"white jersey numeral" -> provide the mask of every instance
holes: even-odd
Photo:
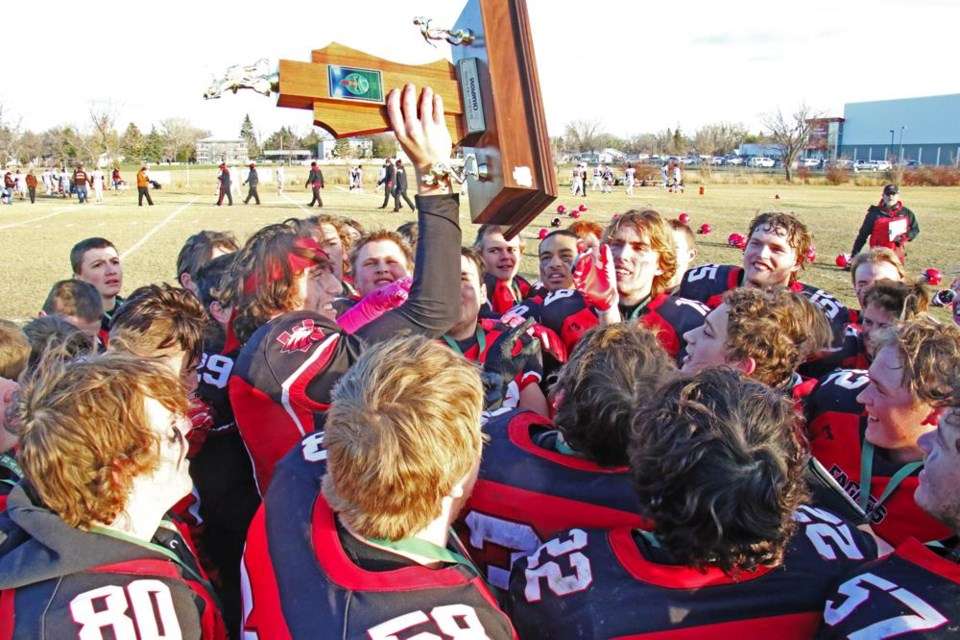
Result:
[[[487,566],[487,580],[491,585],[504,590],[508,590],[510,570],[516,560],[532,552],[540,546],[542,542],[534,529],[530,525],[506,520],[475,511],[470,511],[464,519],[470,533],[469,543],[475,549],[481,550],[488,544],[497,545],[510,551],[510,565],[505,568],[493,565]]]
[[[478,616],[473,608],[464,604],[453,604],[435,607],[428,614],[419,610],[399,616],[368,629],[369,640],[399,640],[399,634],[412,628],[433,621],[441,635],[424,631],[415,635],[403,634],[411,640],[443,640],[447,638],[454,640],[486,640],[488,636]]]
[[[587,545],[588,539],[585,531],[578,529],[574,529],[569,532],[570,537],[567,541],[556,538],[543,545],[530,557],[525,571],[526,585],[524,593],[528,602],[538,602],[542,599],[541,580],[545,579],[548,588],[556,595],[561,597],[586,590],[592,582],[592,570],[588,558],[578,551]],[[555,558],[568,555],[569,566],[574,572],[570,575],[564,575]],[[551,557],[549,561],[544,562],[544,555]]]
[[[79,640],[100,640],[110,637],[120,640],[179,640],[183,637],[169,587],[159,580],[144,579],[134,581],[125,586],[109,585],[81,593],[72,599],[69,606],[74,622],[81,626],[78,636]]]
[[[913,631],[920,631],[935,628],[947,622],[947,618],[928,603],[912,592],[872,573],[865,573],[843,583],[837,591],[847,598],[838,604],[831,600],[826,601],[824,619],[829,626],[835,626],[846,618],[859,606],[870,598],[873,593],[865,585],[873,586],[886,593],[911,610],[913,614],[904,615],[879,621],[847,635],[852,640],[881,640]]]

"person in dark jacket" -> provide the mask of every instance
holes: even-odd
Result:
[[[902,263],[905,263],[905,245],[919,235],[920,229],[916,216],[909,208],[904,207],[899,197],[898,185],[888,184],[884,188],[882,197],[878,204],[870,206],[853,245],[851,252],[851,258],[859,253],[869,239],[869,247],[883,246],[889,248],[895,252]]]
[[[311,167],[305,186],[311,186],[313,197],[308,206],[311,207],[316,203],[318,207],[322,207],[323,205],[320,195],[320,189],[324,188],[324,183],[322,171],[319,168],[316,161],[311,163]]]
[[[259,179],[257,171],[255,167],[255,163],[250,163],[249,168],[249,172],[247,178],[243,183],[244,185],[248,185],[248,194],[243,204],[248,204],[251,198],[255,199],[257,205],[259,205],[260,201],[257,189],[259,183]]]
[[[233,202],[232,200],[230,172],[225,163],[221,163],[219,172],[217,178],[219,182],[219,195],[217,203],[217,206],[221,206],[225,195],[228,200],[228,206],[232,206]]]
[[[390,196],[393,190],[394,178],[394,169],[391,158],[386,158],[383,170],[384,170],[383,177],[377,182],[377,186],[384,185],[384,198],[383,203],[380,209],[385,209],[388,205]]]
[[[417,210],[407,195],[407,190],[408,186],[406,172],[401,160],[397,158],[395,173],[395,182],[393,190],[394,202],[394,212],[398,212],[401,208],[400,199],[402,198],[413,212]]]
[[[212,589],[200,567],[185,529],[170,519],[167,512],[192,489],[185,437],[190,430],[188,394],[182,382],[167,368],[131,355],[114,353],[65,362],[45,362],[23,385],[16,426],[23,479],[9,495],[6,512],[0,515],[0,586],[7,604],[0,612],[0,626],[11,637],[61,638],[92,637],[122,637],[156,637],[158,629],[179,631],[184,638],[222,639],[227,635]]]

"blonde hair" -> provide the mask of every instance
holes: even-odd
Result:
[[[923,314],[911,320],[878,330],[872,337],[878,350],[887,347],[895,348],[902,368],[902,386],[906,388],[914,399],[935,407],[942,407],[952,401],[952,385],[954,380],[960,377],[960,329],[954,323],[940,323],[933,317]]]
[[[650,248],[658,253],[658,264],[661,274],[654,277],[651,288],[652,298],[670,290],[670,283],[674,276],[677,268],[677,247],[670,227],[660,214],[652,209],[628,211],[615,220],[605,229],[602,240],[605,243],[609,243],[611,236],[624,227],[632,227],[639,233],[645,233],[650,237]]]
[[[418,336],[391,340],[368,348],[342,378],[332,393],[332,403],[326,419],[325,443],[328,453],[328,471],[323,480],[323,494],[345,523],[362,536],[397,540],[417,533],[440,515],[443,500],[479,461],[483,439],[480,428],[483,393],[478,368],[440,343]]]
[[[858,254],[851,259],[850,265],[850,271],[852,284],[856,289],[856,273],[858,268],[865,264],[888,264],[896,269],[901,281],[907,278],[906,273],[900,260],[892,250],[886,247],[874,247],[869,250]]]
[[[126,353],[107,353],[84,359],[69,361],[53,355],[43,360],[21,389],[18,418],[12,426],[19,438],[18,459],[27,482],[44,504],[70,526],[85,529],[95,523],[112,523],[124,509],[134,478],[157,469],[160,454],[159,437],[147,418],[144,399],[153,398],[169,411],[185,415],[188,410],[187,392],[182,383],[167,369],[153,362]]]

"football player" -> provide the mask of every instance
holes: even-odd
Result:
[[[6,512],[0,516],[0,586],[5,604],[0,610],[0,625],[10,637],[157,637],[160,632],[185,637],[219,640],[227,636],[215,597],[186,535],[167,512],[191,490],[186,436],[190,428],[187,391],[179,377],[165,367],[127,353],[109,353],[62,363],[45,362],[23,385],[16,425],[20,446],[18,457],[25,478],[9,495]]]
[[[442,338],[449,347],[469,360],[486,366],[489,353],[495,352],[501,338],[511,328],[491,319],[479,319],[480,308],[486,298],[486,289],[482,276],[484,265],[477,249],[464,247],[461,251],[461,267],[460,271],[461,289],[461,318]],[[544,374],[540,360],[534,353],[525,357],[521,372],[512,383],[501,406],[528,409],[546,417],[549,413],[546,399],[539,385]],[[516,356],[533,337],[522,333],[511,351]]]
[[[412,249],[396,231],[377,230],[366,233],[350,250],[351,277],[358,296],[362,297],[395,281],[410,276],[414,270],[414,255]]]
[[[682,378],[661,387],[640,409],[631,414],[630,469],[643,514],[653,521],[652,532],[625,526],[611,531],[577,527],[564,532],[515,563],[511,572],[508,610],[521,638],[729,637],[810,638],[818,626],[825,596],[834,579],[878,554],[874,540],[829,511],[807,507],[803,478],[806,453],[797,435],[799,418],[792,401],[781,393],[729,370],[710,369],[692,378]]]
[[[602,324],[636,320],[643,325],[654,328],[668,354],[679,359],[685,354],[684,334],[702,324],[709,309],[702,303],[671,295],[669,287],[677,266],[677,247],[670,227],[658,212],[648,209],[640,211],[629,211],[613,221],[604,232],[604,245],[580,257],[574,272],[575,286],[596,309]]]
[[[472,637],[502,640],[516,637],[511,625],[456,538],[449,535],[450,525],[470,493],[477,474],[483,443],[480,422],[484,391],[477,368],[442,345],[419,335],[379,343],[366,350],[334,389],[324,431],[309,435],[277,465],[275,476],[250,530],[243,561],[245,601],[243,624],[245,634],[262,639],[295,637],[396,638],[402,632],[423,637]]]
[[[105,344],[100,343],[100,333],[103,314],[102,300],[99,293],[95,287],[89,283],[74,279],[58,281],[52,286],[39,315],[44,316],[60,316],[82,331],[91,338],[100,350],[105,349]]]
[[[811,354],[826,348],[832,339],[830,327],[822,313],[805,297],[780,286],[774,289],[737,288],[724,293],[721,305],[709,313],[703,325],[685,334],[688,349],[682,365],[683,372],[696,373],[712,367],[725,367],[734,369],[769,386],[789,392],[798,401],[814,387],[816,380],[803,380],[797,372],[797,367]]]
[[[868,563],[846,576],[827,599],[823,614],[824,622],[818,637],[827,639],[860,637],[945,638],[955,637],[960,614],[960,555],[957,548],[957,536],[960,530],[960,379],[953,379],[948,409],[941,415],[938,428],[919,437],[918,446],[924,451],[923,470],[919,476],[914,498],[920,508],[945,526],[953,536],[949,539],[925,544],[914,538],[908,538],[887,558]]]
[[[392,94],[391,123],[417,172],[419,236],[415,276],[406,302],[349,333],[334,322],[333,302],[343,287],[332,271],[331,260],[315,241],[286,224],[251,238],[237,257],[239,274],[229,303],[236,307],[233,324],[238,340],[245,341],[229,382],[230,397],[240,432],[253,461],[260,495],[266,492],[274,465],[309,432],[321,430],[333,387],[366,345],[410,331],[438,338],[460,320],[459,253],[461,242],[457,196],[449,193],[449,184],[442,180],[423,181],[419,176],[432,175],[431,168],[446,167],[451,147],[449,135],[442,123],[441,100],[426,88],[418,103],[412,84],[404,87],[402,104],[398,93]]]
[[[858,254],[850,260],[849,266],[854,293],[862,310],[863,304],[863,293],[868,286],[879,280],[890,280],[900,282],[908,282],[907,277],[903,267],[896,255],[890,249],[883,247],[874,247],[868,251]],[[859,324],[859,311],[850,309],[850,323]]]
[[[894,546],[911,536],[927,541],[944,537],[948,533],[943,525],[921,511],[914,502],[913,495],[923,463],[923,451],[916,442],[920,435],[934,430],[952,379],[960,374],[960,328],[952,325],[941,325],[932,317],[920,316],[899,326],[892,326],[874,333],[870,338],[877,350],[868,372],[860,370],[837,370],[823,378],[806,400],[807,428],[812,453],[867,514],[875,532]]]
[[[804,292],[823,310],[833,329],[833,346],[838,347],[843,341],[845,327],[849,320],[849,313],[843,305],[824,290],[799,282],[796,277],[806,262],[807,252],[812,244],[812,237],[805,223],[791,213],[761,213],[751,221],[742,266],[711,264],[700,265],[684,273],[678,292],[681,297],[706,303],[711,308],[719,307],[723,292],[740,286],[757,287],[785,286],[796,292]]]
[[[480,251],[485,267],[484,282],[486,286],[489,310],[495,317],[499,317],[520,302],[530,294],[532,287],[529,282],[518,274],[524,247],[519,234],[507,242],[504,237],[502,228],[498,225],[484,224],[479,229],[474,244]]]
[[[217,231],[202,230],[190,236],[184,243],[177,257],[177,279],[180,286],[197,294],[197,277],[200,267],[212,259],[222,255],[239,251],[239,246],[236,240],[231,234]]]
[[[88,283],[96,287],[101,296],[103,311],[99,336],[101,344],[107,344],[109,337],[109,331],[114,312],[123,301],[119,294],[122,288],[123,272],[119,255],[113,243],[103,238],[93,237],[80,241],[71,249],[70,260],[74,278]]]
[[[631,410],[644,401],[675,368],[651,331],[634,323],[620,323],[588,331],[560,372],[551,392],[555,423],[527,411],[504,411],[491,415],[483,428],[489,438],[482,461],[477,485],[457,525],[458,532],[490,584],[506,590],[511,561],[535,550],[543,541],[565,529],[576,526],[607,527],[622,525],[642,526],[643,522],[627,469],[626,447]]]

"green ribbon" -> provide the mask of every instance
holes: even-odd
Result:
[[[861,508],[868,517],[881,505],[904,480],[923,464],[922,461],[911,462],[901,467],[891,478],[882,494],[872,509],[869,508],[870,489],[872,481],[872,471],[875,451],[872,443],[865,441],[862,448],[861,459],[860,490],[859,503]]]
[[[480,325],[478,323],[475,334],[478,345],[478,359],[482,356],[486,349],[486,338],[485,333]],[[450,347],[460,355],[464,355],[462,350],[456,340],[453,339],[447,335],[443,335],[442,338]]]

